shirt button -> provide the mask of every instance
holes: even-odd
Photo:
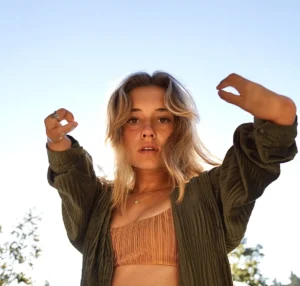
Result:
[[[258,132],[261,134],[264,134],[264,130],[261,128],[259,130],[258,128]]]

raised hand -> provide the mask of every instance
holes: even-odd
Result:
[[[66,136],[66,134],[70,132],[76,127],[77,127],[78,123],[74,121],[74,117],[72,113],[64,108],[61,108],[56,111],[45,118],[44,123],[45,123],[46,133],[48,140],[48,145],[53,147],[56,146],[60,145],[60,146],[68,144],[69,145],[70,141]],[[68,122],[66,125],[62,125],[60,121],[65,120]],[[64,147],[60,148],[59,146],[58,150],[65,149]]]
[[[273,121],[275,123],[282,125],[291,125],[294,123],[296,114],[296,105],[290,98],[276,93],[257,83],[251,81],[237,74],[232,73],[217,85],[218,95],[227,102],[235,105],[250,113],[254,116],[261,119]],[[222,90],[227,87],[233,87],[238,91],[239,95],[238,95]]]

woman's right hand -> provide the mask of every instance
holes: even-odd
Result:
[[[46,117],[44,121],[46,130],[46,134],[48,139],[48,147],[55,151],[63,151],[71,147],[71,140],[65,135],[72,131],[76,126],[77,128],[78,123],[74,121],[74,117],[72,113],[64,108],[60,108],[55,112]],[[65,119],[68,123],[66,125],[62,125],[60,122]]]

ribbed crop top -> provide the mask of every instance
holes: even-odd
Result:
[[[172,210],[170,207],[169,209],[157,215],[119,227],[110,229],[114,254],[114,267],[125,265],[141,264],[156,265],[163,265],[178,266],[178,257],[177,244],[173,221]]]

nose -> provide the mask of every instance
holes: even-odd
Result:
[[[156,138],[155,132],[154,131],[152,127],[150,126],[145,126],[143,129],[141,135],[142,133],[142,138],[145,139],[149,137],[150,138]]]

